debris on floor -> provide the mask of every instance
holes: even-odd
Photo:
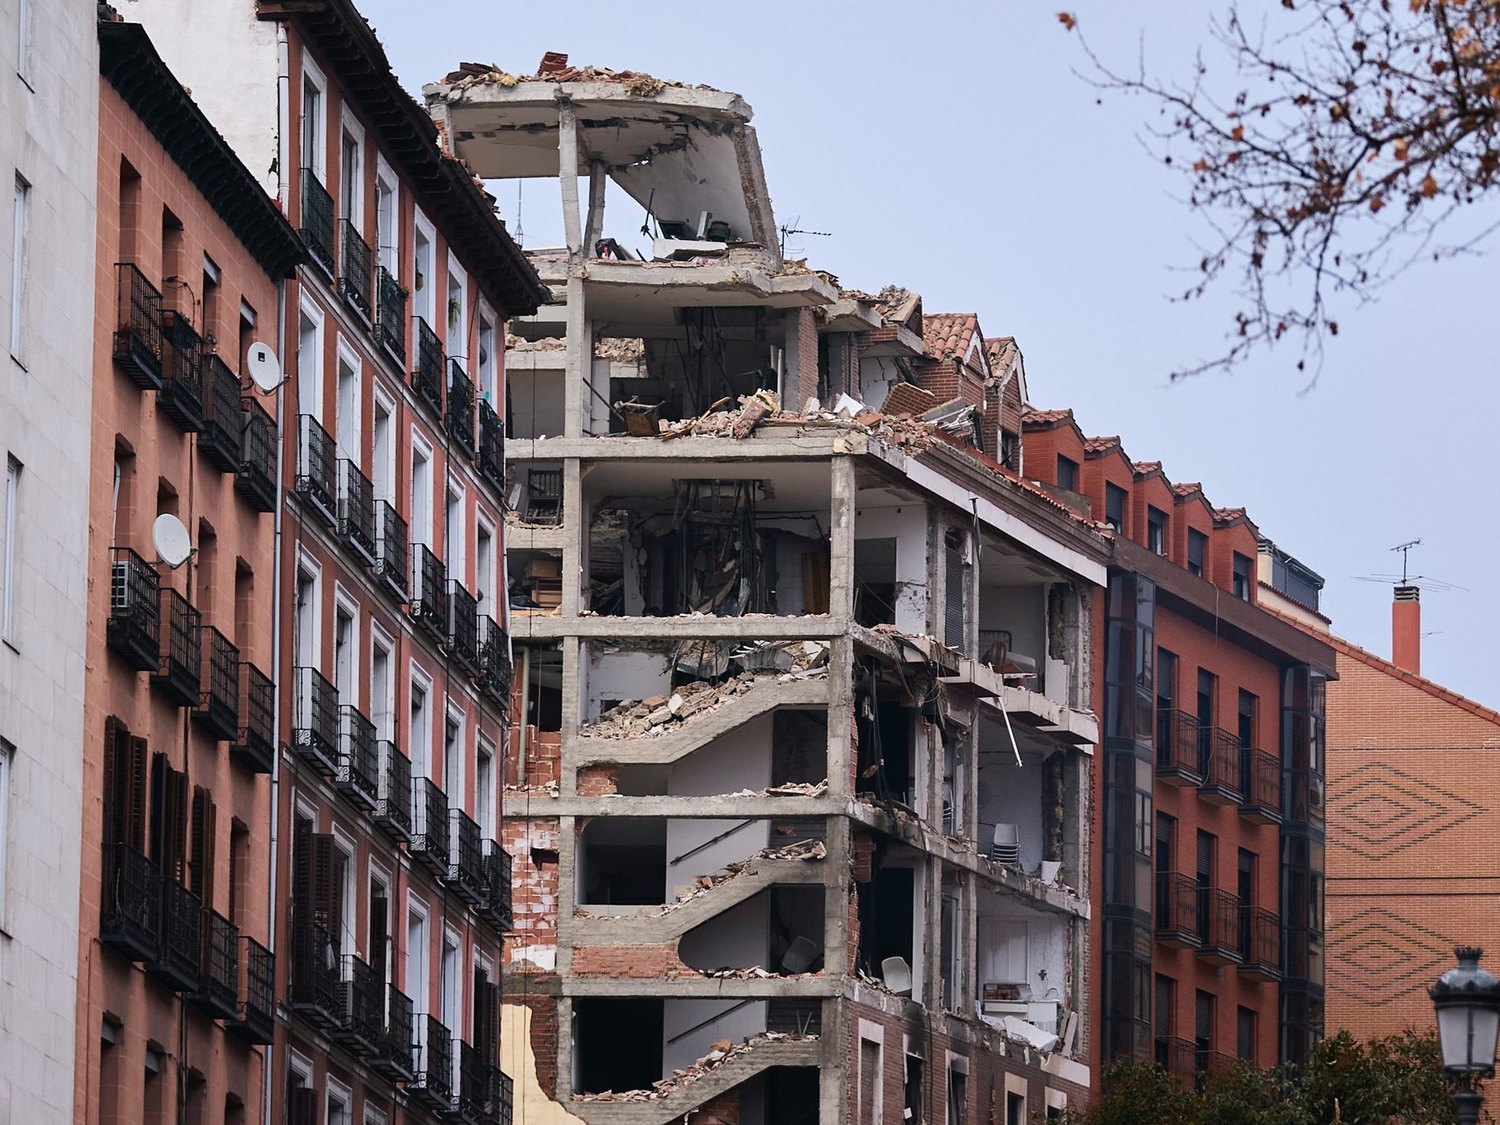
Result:
[[[607,1091],[591,1094],[573,1095],[572,1101],[609,1102],[630,1102],[653,1101],[668,1097],[679,1088],[703,1076],[732,1059],[754,1050],[756,1046],[763,1043],[787,1041],[817,1041],[818,1035],[799,1035],[767,1031],[760,1033],[737,1045],[724,1038],[713,1043],[708,1053],[690,1066],[674,1071],[671,1076],[657,1081],[650,1088],[626,1091]]]

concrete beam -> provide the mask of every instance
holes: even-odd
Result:
[[[727,441],[721,436],[686,436],[669,439],[612,434],[607,436],[583,437],[581,431],[562,437],[508,440],[506,451],[508,461],[579,459],[586,461],[672,460],[714,462],[756,462],[779,459],[811,460],[862,452],[866,435],[831,427],[764,424],[747,438]],[[568,394],[575,393],[571,385],[574,375],[570,356]],[[570,406],[569,420],[575,416]]]
[[[820,616],[790,616],[750,615],[739,617],[688,616],[666,617],[609,617],[593,616],[573,617],[512,611],[512,637],[519,639],[554,639],[568,636],[624,642],[641,639],[727,639],[827,640],[844,634],[850,626],[847,619]],[[568,584],[567,562],[565,558],[565,592]]]
[[[799,818],[837,816],[843,811],[842,803],[823,797],[717,795],[713,796],[628,796],[607,795],[532,800],[529,811],[531,816],[622,817],[661,817],[675,819],[716,819],[733,820]],[[516,814],[508,809],[506,816],[513,819]]]
[[[702,998],[731,1000],[750,999],[815,998],[837,995],[840,986],[837,978],[818,975],[805,975],[796,979],[775,977],[757,978],[672,977],[622,978],[572,976],[563,982],[565,995],[577,998],[588,997],[617,998],[641,997],[652,998]]]

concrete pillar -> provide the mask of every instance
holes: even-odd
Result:
[[[591,411],[589,389],[592,377],[592,337],[585,304],[584,282],[573,270],[566,283],[566,298],[567,308],[565,334],[564,437],[579,438],[585,436],[586,423]]]
[[[849,1037],[854,1034],[853,1017],[848,1002],[839,996],[824,1001],[819,1074],[819,1109],[817,1121],[826,1125],[840,1125],[851,1120],[849,1104],[850,1091],[855,1088],[857,1077],[849,1072]]]
[[[589,162],[589,196],[583,246],[585,256],[594,256],[596,243],[603,237],[603,228],[607,179],[605,163],[601,160],[592,157]]]
[[[578,255],[583,250],[579,211],[578,172],[579,158],[576,113],[570,99],[560,99],[559,104],[559,173],[566,245],[571,255]]]
[[[850,456],[835,456],[831,463],[830,566],[829,613],[835,619],[852,619],[856,488],[853,460]]]
[[[578,458],[564,460],[562,472],[563,509],[562,524],[564,535],[562,567],[561,611],[564,618],[576,618],[582,607],[582,589],[586,576],[588,515],[581,488],[582,474]],[[564,700],[564,735],[567,735],[568,707]]]

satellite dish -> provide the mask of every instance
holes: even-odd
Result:
[[[246,364],[251,381],[260,392],[269,394],[274,391],[285,381],[279,359],[270,347],[260,342],[255,342],[250,345]]]
[[[175,515],[164,513],[156,518],[152,526],[152,537],[159,558],[174,570],[187,560],[192,553],[192,548],[187,528]]]

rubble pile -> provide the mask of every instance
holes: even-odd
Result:
[[[643,360],[645,353],[645,344],[643,339],[638,337],[598,337],[594,343],[594,357],[598,359],[608,359],[616,362],[629,363],[638,363]]]
[[[775,393],[763,390],[751,395],[739,396],[736,407],[731,407],[728,399],[722,400],[701,415],[677,421],[658,420],[658,436],[664,440],[688,436],[718,436],[742,440],[762,426],[787,427],[833,427],[865,432],[889,445],[917,450],[924,449],[940,441],[939,427],[932,422],[907,414],[887,414],[869,409],[853,399],[844,398],[831,409],[824,408],[817,399],[809,399],[801,412],[782,410]]]
[[[825,860],[827,853],[826,845],[821,840],[809,839],[779,847],[770,847],[763,849],[750,859],[730,863],[718,872],[698,876],[693,885],[673,902],[661,907],[660,915],[667,915],[715,888],[754,868],[756,860],[797,860],[810,862]]]
[[[566,341],[560,337],[545,337],[534,339],[508,334],[506,338],[506,347],[508,351],[519,352],[554,352],[566,350]]]
[[[800,668],[794,666],[791,672],[743,672],[718,684],[697,680],[673,689],[670,694],[662,694],[638,701],[625,701],[605,712],[596,723],[585,727],[581,733],[589,737],[610,738],[633,738],[657,736],[696,716],[709,713],[728,700],[751,691],[759,680],[774,678],[779,683],[827,674],[820,665],[826,663],[827,647],[818,645],[819,663]]]
[[[546,52],[534,74],[517,75],[506,72],[494,64],[463,62],[444,77],[443,84],[460,90],[477,85],[493,84],[509,88],[524,82],[586,82],[615,83],[623,86],[626,92],[636,97],[653,97],[669,87],[694,88],[685,83],[662,79],[641,72],[628,70],[617,71],[603,67],[569,65],[567,53]],[[712,90],[711,86],[699,85],[697,89]]]
[[[650,1088],[620,1092],[608,1091],[591,1094],[574,1094],[572,1101],[632,1102],[654,1101],[668,1097],[678,1089],[705,1075],[729,1060],[753,1050],[758,1044],[772,1042],[817,1040],[818,1035],[799,1035],[767,1031],[756,1035],[737,1046],[725,1038],[712,1043],[709,1052],[689,1067],[675,1070],[671,1076],[657,1081]]]

